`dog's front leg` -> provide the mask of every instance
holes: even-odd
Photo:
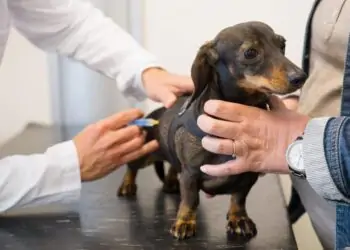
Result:
[[[127,165],[127,170],[123,178],[122,184],[120,186],[118,190],[117,195],[121,197],[132,197],[136,195],[137,187],[136,182],[136,178],[138,170],[132,169],[128,166]]]
[[[228,219],[227,229],[228,237],[233,239],[248,240],[256,236],[257,232],[256,225],[247,214],[245,206],[245,197],[242,197],[242,193],[235,193],[231,195],[231,200],[229,210],[227,214],[227,221]]]
[[[171,229],[171,233],[175,238],[180,240],[182,239],[189,238],[195,235],[196,229],[196,210],[199,204],[199,195],[198,178],[198,174],[190,173],[185,167],[180,175],[180,183],[181,201],[176,220]]]
[[[241,176],[242,182],[237,191],[231,194],[230,206],[227,215],[228,224],[227,225],[227,229],[228,237],[237,240],[239,239],[244,241],[249,240],[257,235],[257,231],[256,226],[252,219],[248,215],[246,209],[246,200],[249,192],[256,181],[258,177],[258,174],[252,174],[248,173]]]

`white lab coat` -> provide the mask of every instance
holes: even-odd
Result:
[[[141,72],[145,69],[152,66],[159,66],[154,57],[138,45],[133,38],[95,8],[90,3],[77,0],[0,0],[0,64],[3,56],[10,28],[12,25],[35,45],[47,51],[51,51],[71,57],[83,63],[88,67],[116,80],[118,88],[126,95],[142,100],[146,97],[141,85]],[[48,148],[45,153],[25,156],[20,155],[10,156],[0,160],[0,212],[10,211],[14,208],[21,208],[29,206],[49,204],[55,202],[64,203],[79,200],[81,185],[76,149],[73,141],[66,141]]]

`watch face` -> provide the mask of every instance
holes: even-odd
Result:
[[[304,167],[302,151],[302,142],[303,141],[299,140],[291,144],[287,153],[287,161],[290,167],[294,170],[300,172],[300,171],[303,172],[304,171]]]

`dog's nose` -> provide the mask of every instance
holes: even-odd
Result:
[[[295,72],[288,74],[288,79],[290,84],[295,87],[301,87],[304,83],[306,81],[307,75],[303,72]]]

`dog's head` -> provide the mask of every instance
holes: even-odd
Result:
[[[265,24],[260,22],[246,22],[224,29],[212,40],[201,46],[194,61],[191,71],[192,79],[195,86],[195,90],[187,104],[187,108],[196,99],[201,95],[205,89],[214,88],[221,92],[221,96],[224,100],[236,102],[238,97],[244,95],[245,97],[264,95],[265,97],[270,94],[285,94],[290,93],[300,88],[306,79],[306,74],[298,67],[285,57],[285,38],[275,33],[272,28]]]

